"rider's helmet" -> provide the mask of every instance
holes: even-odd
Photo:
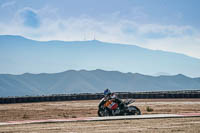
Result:
[[[107,96],[111,94],[111,91],[107,88],[108,89],[104,90],[104,96]]]

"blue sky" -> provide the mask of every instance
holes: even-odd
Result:
[[[89,40],[93,39],[95,34],[96,39],[103,41],[131,44],[147,48],[176,52],[199,58],[200,58],[200,7],[199,9],[200,1],[198,0],[120,0],[0,0],[0,34],[2,35],[6,34],[17,35],[21,35],[28,38],[44,41],[49,40],[63,40],[67,41],[78,40]]]

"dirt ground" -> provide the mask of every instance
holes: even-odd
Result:
[[[163,119],[156,119],[134,120],[126,120],[110,121],[88,122],[76,122],[60,123],[38,124],[13,125],[11,126],[0,126],[0,133],[5,132],[56,132],[67,132],[71,133],[82,132],[93,132],[91,133],[100,132],[115,132],[115,130],[118,132],[137,132],[135,133],[144,132],[153,133],[158,132],[167,133],[178,132],[183,133],[181,132],[200,133],[200,117],[195,117],[193,118],[185,118]],[[91,100],[89,101],[77,101],[55,102],[29,103],[13,104],[4,104],[0,105],[0,122],[12,121],[23,120],[35,120],[46,119],[67,118],[86,117],[97,116],[97,107],[100,100]],[[132,104],[141,109],[142,114],[165,114],[188,113],[200,113],[200,99],[136,99],[136,102]]]
[[[57,123],[35,124],[16,125],[0,127],[0,133],[11,133],[15,132],[20,133],[28,133],[26,132],[35,133],[53,133],[57,132],[62,133],[200,133],[200,117],[195,117],[193,118],[183,118],[161,119],[151,119],[129,120],[121,120],[113,121],[81,122],[73,122]]]

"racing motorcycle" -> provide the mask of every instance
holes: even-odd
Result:
[[[108,100],[102,99],[99,104],[98,107],[98,116],[102,117],[105,116],[115,116],[132,115],[141,115],[141,113],[140,109],[135,106],[129,105],[130,104],[134,102],[135,102],[135,101],[131,99],[129,101],[128,99],[123,101],[121,99],[120,102],[116,102],[115,99],[110,99]]]

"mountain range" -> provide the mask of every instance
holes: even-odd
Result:
[[[0,35],[0,74],[22,74],[27,72],[32,73],[55,73],[62,72],[66,70],[83,70],[81,69],[90,70],[101,69],[109,71],[117,70],[115,71],[125,72],[140,73],[148,75],[152,75],[156,73],[168,73],[171,75],[175,75],[180,73],[190,77],[200,77],[200,70],[199,72],[200,65],[200,59],[177,53],[155,50],[148,49],[132,45],[112,43],[104,42],[95,40],[87,41],[74,41],[70,42],[64,41],[37,41],[28,39],[21,36],[7,35]]]
[[[4,74],[0,74],[0,97],[14,96],[37,95],[63,94],[80,93],[96,93],[103,92],[104,88],[109,88],[113,91],[118,92],[127,92],[150,91],[163,91],[186,90],[190,90],[200,89],[200,78],[192,78],[185,76],[181,74],[168,76],[152,76],[144,75],[137,73],[124,73],[117,71],[106,71],[98,69],[93,71],[81,70],[77,71],[73,70],[69,70],[64,72],[50,74],[46,73],[36,74],[26,73],[19,75]]]
[[[177,53],[148,49],[132,45],[103,42],[95,40],[87,41],[74,41],[70,42],[53,40],[55,41],[37,41],[25,38],[21,36],[7,35],[0,35],[0,97],[13,96],[38,95],[43,95],[69,93],[90,93],[103,92],[104,88],[109,88],[114,91],[126,92],[143,91],[161,91],[200,89],[200,70],[199,72],[200,64],[200,59]],[[149,76],[155,74],[159,76]]]

